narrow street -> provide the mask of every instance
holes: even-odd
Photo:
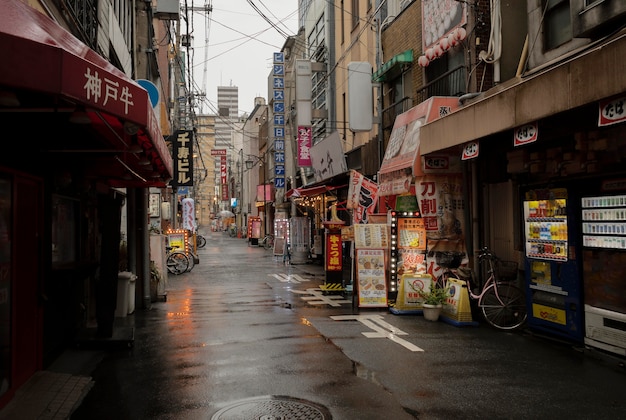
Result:
[[[87,360],[81,369],[91,368],[94,385],[70,418],[75,419],[253,419],[257,418],[356,419],[571,418],[626,418],[626,374],[616,361],[523,332],[502,334],[481,323],[479,327],[457,327],[441,322],[430,322],[417,315],[394,315],[383,309],[354,310],[351,299],[323,294],[315,290],[325,280],[321,265],[285,265],[270,252],[222,232],[209,232],[206,247],[200,250],[200,263],[190,272],[176,277],[170,274],[166,301],[154,303],[152,309],[120,319],[121,324],[134,327],[134,347],[111,350],[70,349],[65,357],[76,361]]]

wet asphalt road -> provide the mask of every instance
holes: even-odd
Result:
[[[291,408],[303,418],[362,419],[613,419],[626,418],[626,374],[619,361],[585,349],[540,338],[526,332],[508,333],[496,331],[481,323],[479,327],[458,327],[442,322],[431,322],[418,315],[394,315],[383,309],[354,309],[351,301],[316,303],[312,290],[324,282],[322,267],[311,265],[285,265],[262,248],[248,246],[246,240],[233,238],[222,232],[210,232],[207,246],[199,251],[200,263],[190,273],[169,277],[166,302],[155,302],[150,310],[141,310],[119,321],[134,328],[134,347],[104,351],[92,349],[73,350],[80,357],[98,358],[91,371],[95,384],[71,419],[257,419],[297,418],[284,412]]]

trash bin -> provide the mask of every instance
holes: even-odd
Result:
[[[133,292],[132,301],[134,307],[134,298],[135,289],[134,285],[136,277],[130,272],[118,272],[118,279],[117,302],[115,313],[115,317],[126,317],[129,312],[130,304],[130,296],[131,280],[132,282],[132,294]]]

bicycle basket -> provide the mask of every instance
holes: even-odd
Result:
[[[463,258],[465,254],[460,252],[446,251],[436,251],[435,254],[436,263],[440,266],[446,268],[458,268],[461,264]]]
[[[510,281],[517,280],[518,274],[518,263],[514,261],[499,261],[497,267],[497,273],[499,281]]]

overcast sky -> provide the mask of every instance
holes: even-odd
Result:
[[[267,100],[267,78],[271,69],[273,53],[280,51],[285,42],[285,35],[296,35],[298,23],[298,0],[187,0],[188,7],[193,7],[192,47],[190,53],[193,63],[193,71],[196,90],[205,92],[208,102],[203,107],[203,113],[217,114],[217,86],[237,86],[239,93],[239,115],[253,111],[255,97],[260,96]],[[203,7],[208,3],[212,3],[212,10],[206,20],[206,13],[194,10]],[[184,2],[180,1],[184,16]],[[253,5],[267,18],[263,18]],[[274,28],[272,22],[278,29]]]

